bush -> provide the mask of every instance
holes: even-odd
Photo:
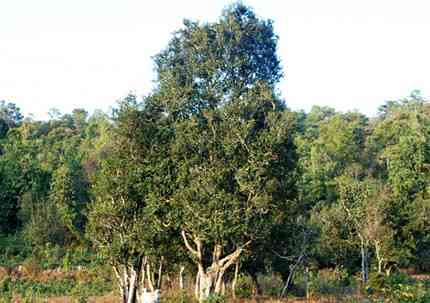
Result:
[[[279,275],[274,274],[271,274],[267,275],[262,275],[258,276],[258,281],[261,288],[262,295],[266,296],[273,297],[279,296],[280,292],[281,292],[284,285],[284,283],[282,279]]]
[[[341,268],[336,268],[334,269],[324,269],[319,271],[315,274],[314,272],[310,272],[309,277],[309,292],[314,295],[341,295],[348,294],[352,293],[355,286],[354,280],[348,273],[345,269]]]
[[[22,263],[31,253],[31,248],[26,243],[19,233],[14,235],[0,235],[0,266],[3,266],[11,268],[15,267]]]
[[[369,282],[367,287],[367,291],[372,294],[375,293],[383,293],[391,291],[399,285],[413,285],[416,281],[412,278],[406,274],[400,272],[391,275],[387,275],[380,273],[371,273],[369,278]]]
[[[426,284],[426,282],[420,282],[403,273],[398,273],[387,276],[382,274],[375,274],[370,275],[368,290],[375,297],[382,297],[386,302],[407,303],[426,303],[430,302],[430,289]]]
[[[36,297],[67,296],[72,296],[79,299],[86,298],[90,296],[100,296],[109,292],[112,291],[111,283],[107,283],[104,281],[94,281],[83,283],[78,283],[75,279],[69,278],[59,280],[41,281],[25,279],[12,281],[10,278],[5,278],[0,284],[0,293],[3,297],[6,294],[16,294],[23,298]]]
[[[253,289],[255,288],[255,285],[252,279],[249,275],[243,274],[239,274],[237,281],[236,288],[236,296],[239,298],[248,298],[252,297],[253,293]]]
[[[90,296],[101,296],[111,291],[112,291],[111,283],[106,283],[103,281],[93,281],[89,283],[82,282],[80,283],[75,283],[75,285],[71,290],[69,294],[71,296],[77,299],[80,301],[86,302]]]
[[[10,277],[7,277],[1,281],[0,282],[0,293],[3,300],[1,301],[0,302],[9,302],[12,298],[13,291],[12,293],[13,288],[12,285],[13,285]]]
[[[225,296],[216,294],[213,294],[209,296],[209,298],[204,302],[207,303],[226,303],[227,301]]]
[[[387,297],[391,298],[394,302],[403,303],[426,303],[430,302],[430,290],[426,288],[422,283],[418,283],[414,285],[401,284],[397,285],[393,290],[394,291],[389,292]]]
[[[162,298],[162,302],[165,303],[193,303],[197,301],[193,298],[195,297],[190,297],[185,291],[181,291],[179,295],[171,296],[164,298]]]

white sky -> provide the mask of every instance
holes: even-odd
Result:
[[[180,1],[106,0],[0,0],[0,98],[16,103],[24,113],[33,113],[36,118],[46,118],[49,108],[57,108],[64,113],[81,106],[91,111],[96,108],[107,110],[119,98],[131,91],[141,94],[151,91],[154,75],[151,57],[165,47],[172,32],[181,27],[183,17],[212,22],[231,1],[221,1],[186,0]],[[379,105],[388,99],[396,99],[408,95],[414,89],[420,89],[427,98],[430,93],[430,0],[249,0],[244,3],[252,6],[260,17],[273,19],[276,33],[280,36],[279,51],[286,76],[279,87],[290,108],[309,110],[313,104],[327,105],[343,111],[357,109],[372,116]]]

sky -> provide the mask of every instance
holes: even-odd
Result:
[[[222,11],[232,1],[214,0],[210,1],[186,0],[180,1],[108,0],[0,0],[0,98],[17,104],[25,114],[32,113],[36,119],[46,119],[49,109],[56,108],[65,113],[77,108],[108,110],[116,101],[131,91],[143,96],[151,91],[155,77],[151,58],[166,46],[173,32],[181,27],[183,18],[202,21],[215,21]],[[278,52],[286,75],[279,85],[279,89],[288,106],[295,110],[309,110],[313,105],[330,106],[341,111],[358,110],[370,116],[376,115],[377,107],[386,101],[408,96],[412,90],[419,89],[425,98],[430,95],[430,0],[243,0],[262,18],[273,20],[275,32],[279,37]]]

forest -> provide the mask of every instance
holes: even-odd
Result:
[[[143,97],[131,93],[120,100],[109,113],[78,108],[69,113],[51,110],[49,119],[43,122],[22,114],[17,105],[7,100],[0,101],[0,302],[213,302],[430,302],[430,103],[416,90],[406,97],[381,103],[376,117],[368,117],[357,111],[343,112],[324,106],[315,106],[308,112],[291,110],[276,86],[285,74],[277,53],[277,38],[272,21],[261,18],[251,9],[240,2],[226,8],[216,22],[208,23],[185,20],[182,28],[173,34],[167,46],[153,57],[156,81],[151,93]]]

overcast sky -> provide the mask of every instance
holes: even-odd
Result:
[[[91,111],[97,108],[106,110],[130,91],[143,95],[151,90],[154,77],[151,57],[165,47],[173,31],[181,27],[183,18],[213,22],[230,1],[185,0],[181,1],[105,0],[0,0],[0,98],[16,103],[26,114],[33,113],[36,118],[46,118],[49,108],[57,108],[64,113],[80,106]],[[279,36],[279,52],[286,77],[278,87],[290,108],[309,110],[312,105],[327,105],[343,111],[357,109],[371,116],[384,101],[409,95],[413,89],[420,89],[426,97],[430,95],[430,0],[250,0],[243,2],[254,8],[257,15],[274,20],[275,31]]]

